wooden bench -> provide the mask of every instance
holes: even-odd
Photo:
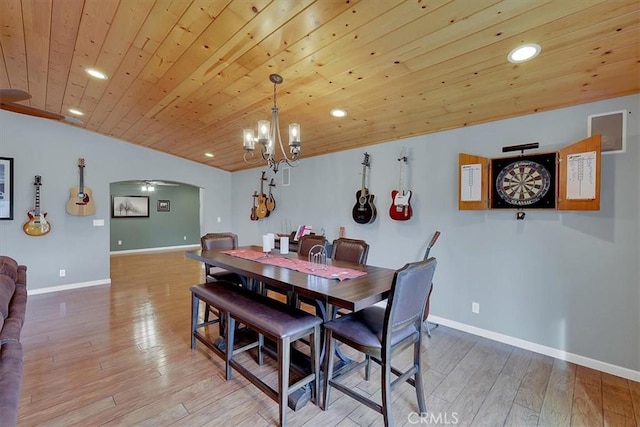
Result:
[[[219,281],[192,286],[192,333],[191,348],[196,349],[196,340],[200,341],[215,353],[225,360],[225,376],[227,380],[231,379],[231,367],[236,370],[266,394],[279,404],[279,415],[280,425],[286,425],[287,401],[291,393],[307,385],[312,386],[312,401],[317,404],[320,362],[320,327],[322,319],[270,298],[237,286],[231,283]],[[258,355],[258,364],[262,364],[264,337],[275,342],[278,362],[278,391],[271,387],[238,362],[234,357],[238,354],[257,347]],[[289,373],[292,342],[310,335],[311,362],[311,372],[293,385],[289,385]],[[219,348],[199,330],[212,322],[198,323],[200,301],[217,309],[226,326],[225,330],[224,349]],[[236,321],[258,333],[258,340],[239,348],[234,348],[235,330]]]

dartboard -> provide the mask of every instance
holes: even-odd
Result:
[[[501,198],[512,205],[525,206],[533,204],[542,199],[549,192],[551,178],[548,170],[538,163],[531,161],[517,161],[510,164],[501,171],[496,180],[496,189]]]
[[[555,197],[553,189],[555,188],[555,154],[550,155],[536,155],[494,160],[492,164],[493,187],[492,208],[555,208]]]

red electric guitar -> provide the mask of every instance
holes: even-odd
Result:
[[[403,148],[400,155],[400,158],[396,159],[400,162],[399,190],[393,190],[391,194],[392,202],[389,212],[390,217],[395,220],[402,221],[410,219],[412,215],[412,208],[410,202],[412,192],[404,189],[404,173],[407,162],[407,157],[405,153],[405,149]]]

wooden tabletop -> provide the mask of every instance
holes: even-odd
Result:
[[[351,310],[356,311],[376,303],[388,297],[395,270],[372,266],[363,266],[356,264],[328,259],[326,264],[358,270],[367,271],[366,275],[356,278],[340,281],[336,279],[328,279],[281,267],[270,265],[225,254],[217,250],[197,250],[186,252],[186,256],[212,266],[219,267],[279,288],[285,291],[291,291],[301,296],[305,296],[322,301],[324,303]],[[295,253],[281,255],[276,252],[273,256],[285,256],[293,258],[300,257]],[[248,246],[237,249],[263,250],[258,246]]]

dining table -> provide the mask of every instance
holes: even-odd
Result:
[[[362,265],[349,262],[323,258],[321,263],[311,262],[308,257],[292,252],[283,255],[276,250],[264,254],[262,246],[243,246],[235,249],[217,250],[192,250],[185,253],[185,257],[201,262],[207,266],[220,268],[237,274],[248,279],[247,286],[252,283],[255,290],[271,289],[288,296],[288,301],[293,304],[300,300],[315,302],[316,314],[325,321],[330,320],[335,307],[353,311],[357,311],[382,301],[388,297],[396,270],[369,265]],[[297,409],[305,404],[309,396],[309,392],[290,396],[289,404],[293,409]],[[349,364],[349,359],[339,354],[341,360],[336,370]]]
[[[344,261],[326,259],[326,271],[323,265],[309,262],[307,258],[296,253],[280,254],[277,250],[265,255],[261,246],[246,246],[231,250],[195,250],[186,252],[186,257],[199,261],[209,266],[222,268],[261,283],[285,293],[290,293],[296,298],[316,300],[325,308],[321,314],[324,320],[329,320],[333,306],[353,311],[357,311],[386,299],[391,288],[395,270],[371,265],[362,265]],[[361,272],[357,277],[351,277],[353,272]],[[291,260],[291,266],[287,265]]]

